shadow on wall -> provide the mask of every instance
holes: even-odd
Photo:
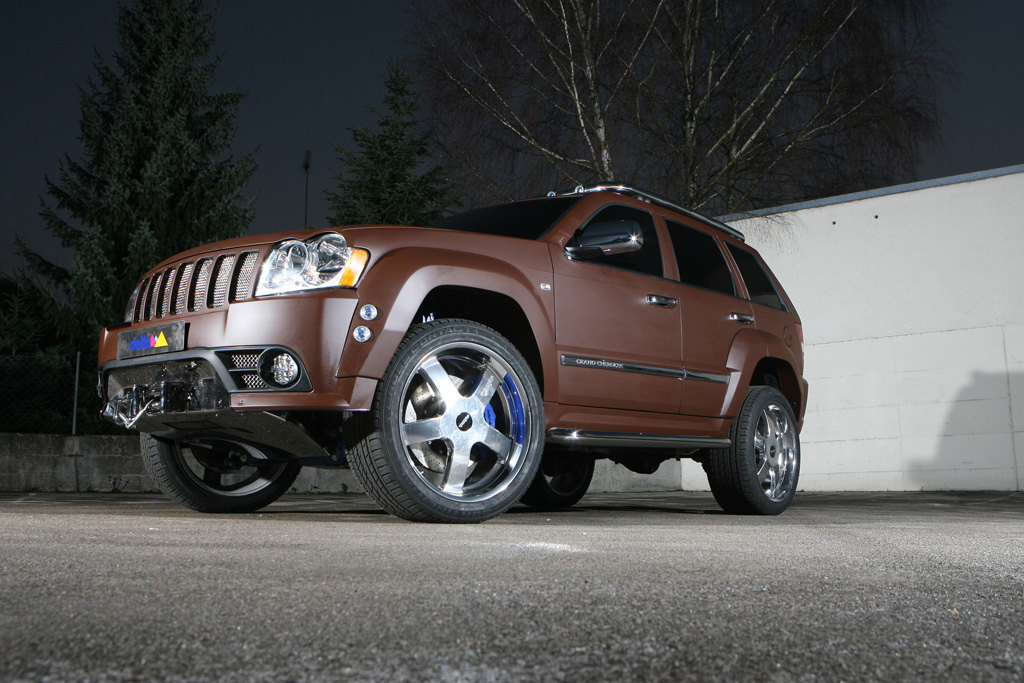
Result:
[[[1024,372],[983,372],[975,371],[969,384],[961,388],[952,400],[919,403],[901,402],[900,415],[905,484],[907,490],[1022,490],[1021,474],[1022,454],[1015,452],[1024,442],[1019,434],[1015,440],[1015,431],[1024,432]]]

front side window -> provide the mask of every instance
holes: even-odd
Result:
[[[735,295],[735,288],[730,270],[724,257],[715,240],[711,235],[670,220],[666,221],[678,267],[680,282],[710,290],[731,295]]]
[[[664,273],[659,242],[652,217],[648,212],[630,207],[619,205],[612,205],[600,210],[577,234],[585,230],[587,226],[601,222],[634,221],[641,227],[642,245],[639,250],[629,252],[596,257],[587,260],[590,262],[654,276],[662,277]]]
[[[787,310],[772,281],[753,254],[734,245],[729,243],[729,249],[743,278],[752,302],[760,304],[783,311]]]

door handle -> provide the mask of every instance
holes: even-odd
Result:
[[[732,312],[729,316],[729,320],[732,321],[741,323],[745,325],[750,325],[756,320],[753,316],[736,312]]]
[[[648,294],[646,298],[646,303],[652,305],[664,308],[673,308],[677,305],[678,301],[676,298],[654,294]]]

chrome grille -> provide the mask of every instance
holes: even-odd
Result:
[[[194,268],[194,264],[190,262],[181,267],[180,272],[176,286],[176,294],[171,313],[176,315],[183,313],[186,309],[187,298],[189,285]]]
[[[256,369],[258,362],[259,354],[250,354],[238,353],[231,355],[231,361],[235,369]]]
[[[161,274],[157,273],[153,278],[148,289],[146,305],[146,319],[149,320],[153,318],[155,314],[158,295],[160,290]]]
[[[209,258],[205,258],[198,261],[198,273],[194,284],[190,292],[189,311],[201,311],[205,306],[206,294],[209,284],[213,263],[213,259]]]
[[[235,256],[232,254],[221,256],[217,259],[213,273],[211,277],[214,285],[209,297],[208,305],[212,308],[216,308],[224,305],[227,301],[227,297],[230,279]]]
[[[258,252],[245,252],[242,256],[242,261],[237,275],[232,288],[231,301],[241,301],[249,298],[252,281],[258,259]]]
[[[202,258],[195,261],[176,263],[161,271],[152,273],[141,281],[132,316],[135,323],[222,307],[231,302],[249,300],[261,253],[255,250],[239,253],[227,253]]]
[[[148,290],[150,280],[146,278],[139,287],[135,305],[135,310],[133,318],[134,322],[140,322],[143,318],[143,312],[145,309],[145,302]]]
[[[266,389],[268,386],[257,373],[245,373],[240,377],[248,389]]]
[[[170,308],[170,302],[173,295],[173,289],[175,278],[176,268],[172,267],[167,270],[163,276],[164,280],[159,302],[159,317],[165,317],[169,314]]]

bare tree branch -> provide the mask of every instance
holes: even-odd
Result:
[[[732,3],[702,0],[413,0],[415,65],[429,126],[439,131],[439,148],[461,169],[463,190],[470,204],[504,195],[525,196],[573,184],[623,179],[706,210],[728,212],[911,180],[923,146],[938,138],[936,86],[949,72],[937,37],[936,0],[748,0]]]

